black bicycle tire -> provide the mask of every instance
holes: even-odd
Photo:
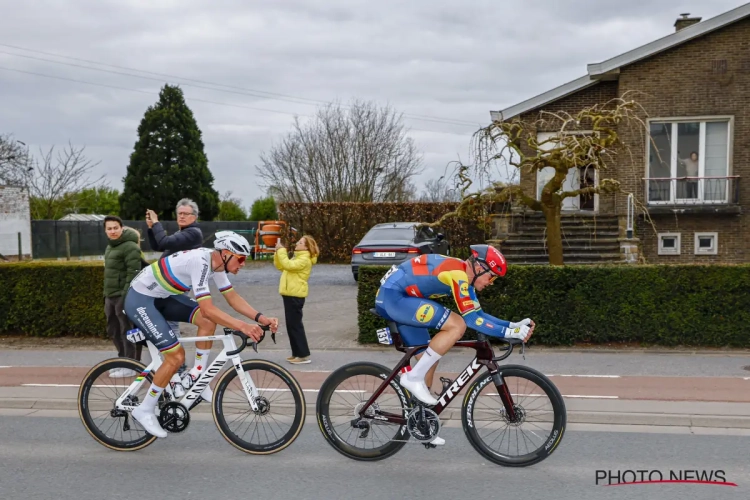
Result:
[[[295,377],[288,371],[276,363],[264,360],[250,360],[242,362],[244,371],[255,370],[262,370],[270,372],[280,377],[290,389],[295,401],[295,418],[289,431],[280,439],[267,445],[254,445],[243,440],[230,431],[225,419],[221,406],[226,389],[230,382],[237,376],[237,372],[233,365],[223,373],[216,385],[212,407],[213,419],[220,433],[234,447],[246,453],[256,455],[267,455],[279,452],[286,448],[294,442],[300,434],[304,426],[306,415],[306,403],[304,394]]]
[[[328,425],[330,421],[329,410],[330,399],[333,392],[343,381],[352,376],[363,375],[372,375],[384,380],[390,375],[391,369],[377,363],[365,362],[355,362],[343,366],[331,373],[322,384],[319,393],[316,403],[316,415],[319,428],[325,439],[336,451],[349,458],[360,461],[376,461],[385,459],[395,454],[405,446],[410,438],[406,426],[402,426],[393,438],[399,441],[392,442],[375,449],[365,450],[351,446],[340,439],[332,427]],[[404,407],[411,408],[411,404],[398,383],[394,378],[390,384],[398,394]]]
[[[492,382],[492,376],[488,371],[470,386],[464,399],[461,411],[463,428],[467,438],[478,453],[494,463],[508,467],[526,467],[536,464],[549,457],[558,447],[564,434],[567,418],[565,402],[560,392],[551,380],[540,372],[529,367],[518,365],[502,365],[499,371],[505,376],[513,376],[527,379],[539,385],[548,396],[552,404],[554,414],[553,427],[543,445],[535,451],[524,456],[511,459],[505,457],[488,448],[477,434],[475,428],[469,422],[468,408],[476,408],[474,404],[476,398],[485,386]]]
[[[78,407],[79,415],[86,430],[97,442],[110,449],[117,451],[137,451],[153,443],[158,437],[146,433],[144,437],[124,445],[118,444],[123,442],[114,440],[101,433],[98,428],[94,423],[88,410],[88,397],[92,384],[100,374],[111,369],[118,368],[128,368],[140,373],[144,371],[145,365],[139,362],[129,358],[113,358],[101,362],[90,369],[84,377],[79,388],[78,399]],[[146,377],[146,382],[152,382],[152,375],[149,373]]]

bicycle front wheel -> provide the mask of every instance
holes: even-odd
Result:
[[[301,388],[293,375],[277,364],[263,360],[243,361],[242,367],[246,375],[251,378],[258,391],[258,396],[255,401],[258,409],[253,410],[244,391],[242,383],[234,367],[226,371],[217,382],[213,402],[213,417],[220,432],[226,440],[241,451],[251,454],[264,455],[278,452],[289,446],[299,435],[305,422],[306,412],[306,402]]]
[[[491,374],[487,373],[478,379],[470,388],[462,406],[462,422],[466,436],[476,450],[483,456],[496,464],[512,467],[523,467],[535,464],[545,459],[557,448],[563,436],[566,423],[566,407],[561,394],[549,378],[534,369],[518,365],[505,365],[500,368],[500,375],[512,399],[515,418],[510,417],[499,395],[504,389],[495,385]]]
[[[84,377],[79,389],[78,402],[79,415],[88,433],[98,442],[108,448],[118,451],[134,451],[142,449],[155,441],[156,437],[150,434],[133,418],[129,411],[115,409],[115,403],[123,392],[145,371],[145,365],[129,358],[114,358],[102,362],[93,367]],[[152,378],[150,373],[143,376],[139,384],[128,397],[130,405],[136,405],[144,400],[151,384]]]

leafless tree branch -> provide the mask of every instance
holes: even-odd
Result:
[[[320,109],[312,121],[304,124],[296,118],[291,132],[269,151],[261,154],[261,165],[257,167],[258,174],[278,197],[289,202],[363,202],[406,201],[415,197],[416,189],[410,179],[420,171],[422,159],[413,140],[407,136],[400,116],[388,107],[378,108],[372,103],[354,101],[346,110],[336,103]]]
[[[55,217],[56,206],[55,201],[60,199],[64,194],[96,186],[103,185],[104,175],[91,181],[90,176],[91,172],[99,163],[90,160],[84,156],[85,147],[74,147],[70,142],[67,148],[57,153],[57,157],[53,158],[54,145],[45,153],[40,149],[40,159],[33,159],[33,169],[27,173],[27,183],[31,197],[35,200],[33,218],[42,219],[50,219]]]

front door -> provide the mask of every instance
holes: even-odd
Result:
[[[580,174],[578,169],[573,168],[569,170],[565,180],[562,186],[562,191],[565,192],[575,191],[580,189],[580,180],[579,176]],[[576,211],[580,210],[580,196],[573,197],[568,197],[563,199],[562,206],[562,211]]]
[[[596,185],[596,172],[594,168],[581,167],[579,176],[581,180],[580,183],[580,190],[588,187],[592,187]],[[580,210],[593,211],[596,209],[595,202],[595,194],[581,194],[579,197]]]

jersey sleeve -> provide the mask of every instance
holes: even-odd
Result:
[[[233,289],[233,287],[227,276],[226,272],[223,271],[219,272],[215,272],[213,275],[213,280],[219,290],[222,294],[226,294],[228,292]]]
[[[444,282],[449,280],[451,284],[451,291],[459,312],[465,320],[467,326],[481,333],[491,336],[500,337],[504,337],[506,329],[510,326],[510,322],[496,318],[484,312],[481,307],[476,295],[474,288],[470,286],[467,274],[462,271],[454,270],[449,272],[449,276],[441,276],[440,279]]]
[[[191,283],[194,295],[196,301],[200,302],[201,300],[210,299],[209,277],[210,265],[210,254],[205,254],[194,260],[190,268]]]

